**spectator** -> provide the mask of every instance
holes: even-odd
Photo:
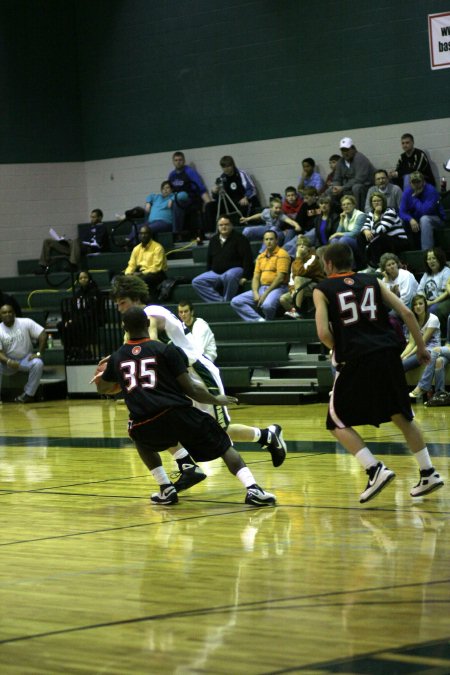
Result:
[[[62,312],[62,320],[57,324],[65,349],[66,360],[75,360],[83,358],[92,358],[94,354],[93,346],[97,339],[97,330],[101,313],[100,300],[101,292],[89,271],[80,271],[73,289],[73,295],[69,312]]]
[[[333,183],[336,166],[340,159],[340,156],[337,154],[332,154],[329,159],[329,164],[330,172],[327,176],[325,180],[324,184],[321,190],[321,193],[327,191],[331,188]]]
[[[270,199],[270,207],[265,209],[261,212],[248,217],[241,218],[240,222],[244,224],[263,221],[264,224],[258,225],[253,225],[244,228],[243,233],[250,241],[257,240],[263,238],[264,233],[270,230],[276,231],[280,244],[284,241],[285,236],[282,232],[282,226],[285,224],[295,229],[298,225],[295,220],[282,213],[282,200],[276,196]]]
[[[340,216],[339,225],[337,231],[329,237],[330,244],[335,243],[347,244],[351,247],[354,257],[355,265],[359,268],[361,261],[361,253],[358,236],[365,221],[365,214],[356,208],[356,198],[352,195],[345,195],[341,200],[342,212]]]
[[[172,159],[175,168],[169,174],[168,179],[175,194],[174,202],[172,207],[173,211],[173,229],[176,239],[182,240],[185,227],[186,215],[196,211],[200,211],[202,207],[202,203],[207,204],[212,200],[202,179],[196,170],[186,165],[184,152],[178,151],[173,154]]]
[[[280,296],[288,290],[287,284],[289,276],[290,258],[286,251],[278,247],[278,237],[277,232],[268,230],[264,235],[264,243],[266,250],[258,255],[256,260],[255,269],[252,281],[252,290],[241,294],[232,299],[231,306],[242,319],[252,322],[270,320],[275,318]],[[264,314],[264,318],[256,311],[259,310]]]
[[[409,394],[411,398],[419,398],[426,394],[430,393],[432,388],[433,377],[435,382],[435,391],[433,397],[429,402],[430,406],[450,404],[450,395],[445,392],[445,374],[446,368],[450,363],[450,315],[447,322],[447,333],[446,344],[443,346],[436,346],[431,349],[431,361],[425,368],[416,387]]]
[[[139,232],[140,243],[133,248],[127,267],[124,273],[126,275],[132,274],[141,277],[148,285],[150,301],[155,302],[158,296],[157,287],[166,278],[167,264],[166,256],[163,246],[152,239],[152,233],[149,225],[142,225]]]
[[[16,317],[22,317],[22,313],[21,308],[14,296],[4,293],[0,288],[0,308],[4,305],[9,305],[13,307],[14,313]]]
[[[285,194],[284,198],[282,202],[282,209],[283,213],[293,219],[295,219],[303,203],[303,200],[298,193],[294,186],[288,186],[285,190]]]
[[[194,341],[196,345],[201,351],[205,355],[213,362],[217,359],[217,348],[214,335],[208,323],[204,320],[195,316],[192,303],[185,300],[180,300],[178,307],[178,316],[182,323],[185,334],[191,333]]]
[[[437,317],[429,311],[427,301],[423,295],[418,294],[413,297],[412,301],[411,308],[415,316],[427,350],[429,351],[435,347],[440,346],[441,336],[439,321]],[[417,346],[412,335],[409,333],[407,344],[401,355],[404,371],[407,372],[414,369],[421,364],[417,356]]]
[[[239,211],[241,215],[248,216],[260,207],[256,187],[250,175],[241,169],[238,169],[232,156],[223,156],[220,160],[220,165],[223,171],[221,175],[216,181],[216,185],[211,191],[214,201],[209,202],[205,208],[205,214],[209,231],[214,230],[214,226],[219,216],[230,211],[224,201],[220,207],[220,213],[218,213],[218,200],[221,188],[223,189]]]
[[[362,211],[364,208],[365,200],[368,189],[372,184],[375,170],[372,164],[368,158],[356,149],[351,138],[345,137],[340,140],[340,148],[342,156],[337,164],[331,189],[332,193],[336,199],[340,199],[344,195],[353,195],[356,201],[357,208]]]
[[[296,258],[297,237],[298,234],[303,234],[309,238],[312,244],[315,238],[314,224],[316,216],[320,214],[320,209],[318,203],[318,190],[314,187],[306,187],[304,190],[304,201],[296,217],[296,224],[294,229],[289,228],[285,235],[285,239],[283,248],[288,252],[291,258]]]
[[[434,236],[433,229],[443,228],[445,215],[442,207],[440,203],[440,195],[434,186],[425,182],[423,175],[419,172],[413,172],[410,176],[410,186],[406,187],[402,196],[400,207],[400,216],[405,224],[406,231],[411,233],[412,241],[414,246],[418,245],[417,240],[420,236],[420,247],[424,250],[434,247]]]
[[[450,269],[446,264],[446,256],[442,249],[436,247],[426,251],[424,255],[425,271],[420,281],[417,293],[423,293],[430,307],[430,311],[438,317],[441,323],[442,329],[444,332],[450,309]]]
[[[406,306],[411,307],[412,298],[417,294],[418,283],[413,274],[400,266],[400,259],[393,253],[384,253],[379,260],[379,264],[383,277],[383,281],[395,295],[401,299]]]
[[[324,185],[324,181],[319,172],[315,171],[316,166],[313,158],[306,158],[302,160],[302,173],[299,179],[298,190],[300,196],[303,196],[303,192],[306,187],[315,187],[319,193],[321,192]]]
[[[39,386],[44,366],[41,356],[45,350],[47,341],[47,335],[45,329],[30,318],[16,318],[12,305],[3,305],[0,309],[0,316],[1,320],[0,327],[0,392],[2,375],[11,376],[19,372],[28,372],[28,380],[24,388],[24,392],[15,398],[15,402],[22,403],[28,403],[33,402],[37,390]],[[38,350],[34,351],[32,340],[36,340],[38,344]]]
[[[339,216],[333,209],[333,203],[331,197],[326,195],[321,195],[318,200],[318,205],[320,213],[314,217],[314,247],[328,245],[330,236],[335,233],[339,225]]]
[[[78,267],[81,255],[92,253],[98,253],[105,249],[107,242],[107,234],[106,229],[102,222],[103,214],[101,209],[96,208],[91,211],[90,216],[90,224],[80,227],[80,238],[73,239],[66,239],[65,237],[53,238],[55,237],[47,238],[43,241],[39,263],[36,274],[45,274],[49,265],[52,251],[68,257],[69,261],[74,268]]]
[[[361,230],[360,239],[365,250],[365,258],[369,265],[374,269],[378,268],[379,260],[382,254],[387,252],[398,253],[408,249],[408,239],[404,228],[402,222],[394,209],[387,207],[387,203],[386,196],[380,192],[373,192],[370,198],[370,211],[367,215]]]
[[[401,136],[401,143],[403,151],[398,161],[395,169],[389,171],[389,177],[395,179],[399,186],[404,189],[409,186],[411,173],[419,172],[423,175],[425,179],[430,185],[435,186],[435,181],[428,158],[424,151],[414,147],[414,136],[410,133],[406,133]]]
[[[218,219],[218,233],[213,236],[209,242],[207,254],[207,271],[194,278],[192,284],[196,292],[204,302],[229,302],[239,291],[240,287],[244,285],[246,281],[251,279],[253,274],[253,258],[250,244],[247,238],[234,230],[230,218],[225,215]]]
[[[374,178],[374,185],[369,188],[366,199],[364,211],[367,213],[371,210],[370,198],[374,192],[380,192],[386,197],[387,207],[393,209],[398,213],[400,208],[400,204],[402,195],[402,190],[396,185],[392,184],[389,180],[388,174],[385,169],[380,169],[376,171]]]
[[[147,222],[151,229],[153,235],[159,232],[171,232],[173,229],[173,208],[174,198],[172,188],[170,181],[166,180],[161,183],[161,193],[150,193],[146,198],[146,202],[145,211],[147,215]]]
[[[301,312],[302,302],[305,297],[312,297],[312,293],[316,283],[325,277],[322,266],[318,257],[315,253],[308,237],[300,235],[297,240],[297,248],[296,255],[291,267],[291,282],[289,286],[289,291],[280,297],[280,304],[285,311],[285,316],[296,319],[303,318]]]

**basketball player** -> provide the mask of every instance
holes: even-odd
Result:
[[[129,275],[115,277],[112,286],[112,296],[116,303],[119,311],[122,315],[131,305],[143,308],[150,319],[150,336],[154,339],[158,339],[158,332],[165,331],[169,339],[186,353],[189,360],[191,378],[198,383],[203,385],[213,394],[219,393],[224,394],[224,389],[219,370],[212,362],[199,351],[190,334],[185,334],[181,323],[177,317],[164,307],[157,305],[146,306],[147,290],[141,279]],[[257,442],[271,453],[273,466],[278,467],[284,462],[286,455],[286,446],[280,425],[273,424],[263,429],[231,423],[226,406],[208,406],[200,408],[211,414],[227,432],[233,441]],[[173,455],[182,474],[175,484],[178,492],[187,489],[207,476],[184,453],[184,449],[180,448]]]
[[[404,373],[400,358],[400,345],[389,324],[387,307],[393,309],[405,322],[417,345],[417,357],[422,364],[430,361],[414,314],[383,284],[375,276],[352,271],[352,251],[346,244],[336,244],[323,249],[323,265],[328,278],[319,283],[313,293],[316,310],[316,324],[319,338],[333,353],[333,360],[337,365],[337,372],[330,398],[327,420],[327,427],[348,452],[354,455],[368,474],[367,486],[360,496],[360,502],[364,503],[375,497],[396,475],[373,455],[361,437],[352,427],[356,425],[370,424],[378,427],[381,423],[392,421],[400,430],[419,465],[420,473],[419,483],[409,491],[412,497],[423,496],[443,486],[443,480],[433,467],[420,429],[414,422]]]
[[[210,461],[221,456],[230,472],[242,482],[247,491],[245,503],[256,506],[269,506],[275,504],[275,496],[261,489],[239,454],[232,446],[228,435],[211,416],[193,407],[192,400],[219,406],[238,401],[234,398],[223,395],[213,396],[205,388],[194,383],[189,376],[183,352],[171,344],[166,345],[150,339],[148,332],[149,320],[143,310],[134,305],[123,314],[123,323],[129,337],[126,343],[110,356],[104,371],[94,377],[99,394],[108,394],[116,382],[120,384],[130,413],[129,432],[142,459],[160,487],[160,491],[150,496],[153,504],[170,505],[178,502],[177,489],[170,481],[162,465],[159,453],[181,442],[196,461]]]

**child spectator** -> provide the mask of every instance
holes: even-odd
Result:
[[[291,277],[289,287],[289,291],[280,297],[280,304],[285,310],[285,316],[296,319],[303,318],[300,311],[304,297],[311,297],[313,289],[318,281],[322,280],[325,276],[319,259],[314,250],[308,237],[300,235],[297,239],[297,243],[296,256],[291,267]]]
[[[285,190],[285,196],[282,202],[282,209],[283,213],[293,219],[295,219],[303,203],[303,200],[298,193],[294,186],[288,186]]]

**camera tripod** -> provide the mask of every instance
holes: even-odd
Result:
[[[225,215],[229,217],[236,214],[240,217],[239,218],[243,217],[243,213],[241,211],[236,205],[228,194],[222,186],[219,187],[218,196],[216,216],[216,222],[221,215]],[[221,211],[223,205],[224,212]]]

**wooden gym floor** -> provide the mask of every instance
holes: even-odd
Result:
[[[283,673],[334,673],[435,674],[450,673],[450,591],[449,408],[416,409],[436,465],[447,485],[428,497],[413,501],[408,491],[417,481],[418,471],[394,426],[362,429],[371,447],[397,474],[396,481],[364,508],[357,499],[365,484],[365,474],[324,429],[325,404],[293,407],[240,407],[232,411],[233,421],[263,426],[276,421],[283,425],[290,452],[283,466],[273,470],[268,453],[238,445],[260,484],[278,496],[277,508],[255,509],[243,504],[244,490],[219,461],[203,466],[209,478],[182,496],[176,507],[155,507],[148,502],[155,485],[126,436],[126,410],[112,401],[96,399],[23,405],[5,404],[0,408],[0,501],[2,526],[0,532],[0,673],[9,675],[66,673],[256,675]],[[165,457],[166,468],[174,470],[171,458]]]

